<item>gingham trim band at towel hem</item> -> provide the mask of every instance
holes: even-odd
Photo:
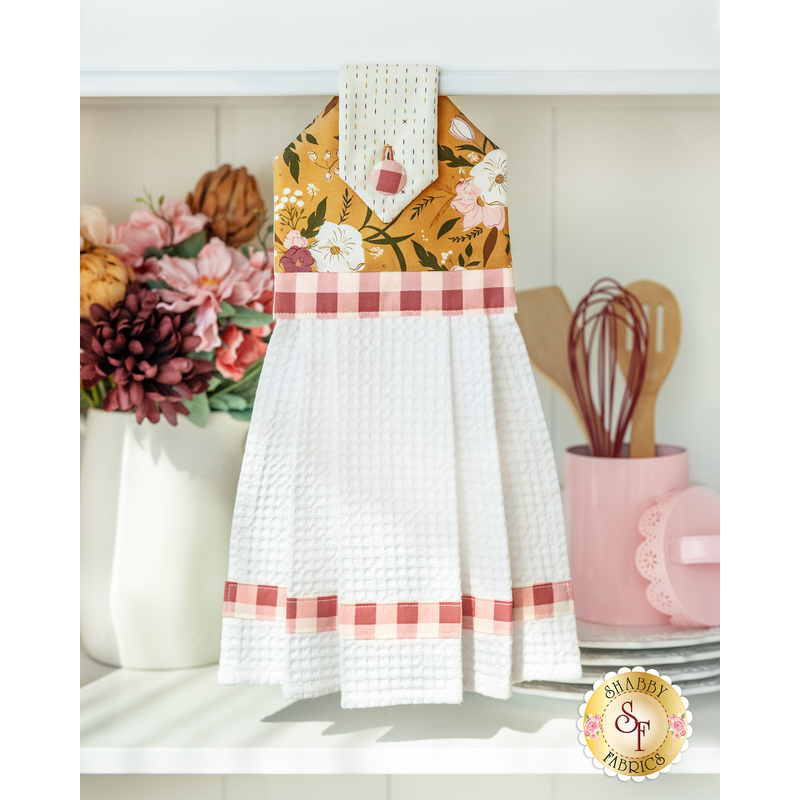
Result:
[[[387,639],[460,638],[462,630],[511,636],[514,622],[522,622],[573,614],[574,610],[571,580],[512,589],[512,600],[494,600],[465,595],[458,601],[448,601],[380,603],[340,603],[336,595],[289,599],[285,588],[227,581],[225,585],[223,617],[285,622],[287,633],[314,633],[338,630],[340,639]]]
[[[516,312],[516,297],[511,268],[422,272],[364,272],[354,273],[320,272],[275,273],[274,315],[275,319],[389,317],[394,316],[437,316]]]

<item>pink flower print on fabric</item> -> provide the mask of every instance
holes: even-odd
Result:
[[[302,236],[298,230],[290,230],[284,239],[284,245],[287,250],[297,247],[300,248],[306,248],[308,243],[307,238]]]
[[[467,231],[479,224],[483,224],[488,228],[503,228],[506,220],[506,210],[504,206],[498,205],[487,205],[481,196],[481,191],[474,179],[468,178],[459,182],[456,188],[456,196],[450,205],[463,216],[463,230]]]
[[[668,718],[668,723],[674,738],[678,738],[685,737],[687,729],[685,720],[680,716],[671,713]]]
[[[309,250],[304,247],[298,246],[294,246],[287,250],[280,260],[281,266],[285,272],[313,272],[312,267],[315,262],[314,257]]]
[[[584,734],[587,739],[596,740],[598,733],[602,731],[602,720],[600,715],[592,715],[585,720],[584,727]]]

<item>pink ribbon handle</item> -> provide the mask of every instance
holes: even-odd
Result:
[[[720,553],[719,534],[708,535],[686,536],[673,539],[670,543],[670,557],[673,563],[684,564],[720,564]]]

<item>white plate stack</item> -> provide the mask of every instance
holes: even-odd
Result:
[[[515,692],[565,699],[581,699],[597,680],[624,667],[632,669],[637,666],[656,670],[681,687],[682,695],[687,696],[718,691],[720,687],[720,628],[677,628],[670,625],[654,627],[614,627],[579,621],[577,625],[583,675],[579,681],[568,683],[541,681],[522,682],[512,687]]]

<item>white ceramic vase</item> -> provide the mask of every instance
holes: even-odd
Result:
[[[175,428],[165,421],[137,424],[133,414],[89,409],[81,458],[81,640],[86,653],[97,661],[115,666],[139,669],[187,668],[217,662],[219,657],[223,595],[234,502],[249,423],[233,419],[228,413],[214,412],[205,428],[199,428],[181,416]]]

